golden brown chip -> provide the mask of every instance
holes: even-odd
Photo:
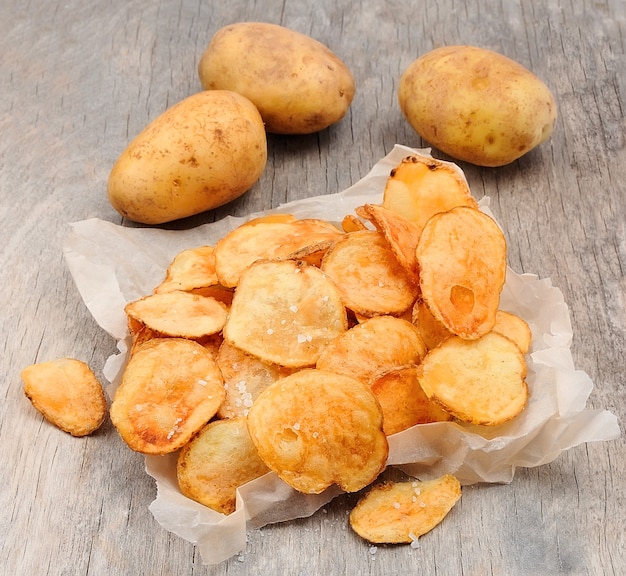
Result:
[[[166,271],[166,277],[162,283],[155,288],[154,293],[170,292],[176,290],[191,291],[198,288],[210,287],[219,283],[215,270],[214,246],[201,246],[184,250],[177,254]]]
[[[347,233],[352,232],[363,230],[367,230],[367,227],[364,222],[354,215],[348,213],[342,220],[341,226],[343,231]]]
[[[384,235],[392,251],[413,282],[417,284],[419,280],[419,269],[416,257],[416,250],[422,229],[421,227],[399,214],[382,206],[371,204],[367,204],[357,208],[357,214],[371,221],[377,230]]]
[[[101,384],[87,364],[79,360],[71,358],[62,358],[26,366],[21,372],[24,392],[36,409],[50,422],[62,430],[74,436],[86,436],[98,429],[105,419],[107,411],[106,399]]]
[[[387,440],[382,428],[382,412],[370,388],[352,378],[317,369],[303,369],[274,383],[259,395],[248,414],[248,429],[262,459],[278,476],[295,489],[304,493],[318,493],[335,483],[348,492],[358,491],[373,481],[384,468],[388,454]]]
[[[179,488],[184,495],[212,509],[224,514],[229,514],[236,510],[236,491],[238,487],[270,471],[261,459],[249,435],[245,417],[237,417],[226,420],[217,420],[209,423],[187,444],[180,451],[177,461],[177,477]]]
[[[453,475],[445,475],[434,480],[393,482],[376,485],[360,500],[350,514],[350,523],[353,530],[363,538],[372,543],[387,543],[392,544],[411,543],[440,524],[462,495],[459,481]]]
[[[326,344],[347,329],[347,315],[339,294],[332,282],[317,268],[298,261],[285,260],[281,261],[260,261],[253,264],[242,274],[223,333],[229,343],[268,362],[294,368],[314,365]]]
[[[407,157],[393,170],[387,181],[383,196],[382,205],[407,219],[413,221],[421,231],[429,218],[438,213],[447,211],[457,206],[478,207],[477,203],[471,195],[467,182],[461,172],[453,165],[434,159],[415,154]]]
[[[224,304],[212,298],[181,291],[175,291],[149,295],[126,305],[125,310],[128,316],[146,326],[155,333],[166,336],[181,337],[195,339],[217,333],[224,327],[228,313],[228,309]]]
[[[244,225],[237,228],[229,233],[216,244],[215,255],[216,271],[221,284],[226,287],[234,287],[238,285],[241,274],[249,265],[258,260],[288,258],[292,254],[311,246],[315,246],[327,241],[333,241],[343,236],[343,232],[330,223],[316,219],[303,219],[291,221],[261,221]]]
[[[219,418],[230,418],[247,414],[253,402],[263,390],[279,378],[289,374],[290,370],[275,364],[269,364],[254,356],[248,354],[225,341],[221,345],[217,354],[217,363],[223,376],[226,395],[225,399],[218,412]]]
[[[446,339],[453,335],[432,313],[421,297],[415,302],[412,312],[412,323],[417,326],[418,330],[424,341],[428,349],[434,348]]]
[[[459,420],[479,425],[497,425],[512,419],[523,410],[527,402],[529,392],[525,381],[526,365],[520,349],[512,340],[495,332],[491,332],[476,340],[467,340],[454,336],[446,340],[436,348],[428,352],[421,365],[422,370],[418,376],[420,384],[428,397],[439,404]]]
[[[492,218],[476,209],[465,207],[458,207],[444,213],[437,214],[430,219],[422,232],[416,253],[420,269],[421,296],[434,316],[449,330],[455,334],[468,339],[478,338],[493,328],[506,272],[506,245],[504,235]]]
[[[337,285],[346,307],[363,316],[389,315],[400,315],[411,307],[417,296],[419,289],[411,280],[396,258],[383,235],[373,229],[346,234],[330,248],[323,259],[321,269]]]
[[[177,338],[156,338],[139,346],[129,360],[111,406],[110,416],[122,439],[135,451],[150,454],[165,454],[179,449],[215,415],[225,396],[221,373],[209,351],[195,341]]]
[[[339,335],[324,348],[317,362],[317,368],[350,376],[366,384],[371,384],[378,375],[391,369],[410,364],[419,364],[426,353],[426,348],[416,327],[406,320],[390,316],[377,316],[368,319]]]
[[[385,433],[389,435],[397,433],[418,424],[451,420],[452,416],[437,404],[429,400],[419,384],[418,374],[421,369],[417,366],[407,366],[393,369],[381,375],[372,383],[371,388],[379,403],[383,412],[383,425]]]
[[[530,347],[532,336],[530,328],[524,320],[515,314],[501,310],[498,310],[496,314],[496,321],[493,330],[508,337],[518,345],[523,354],[527,353]]]

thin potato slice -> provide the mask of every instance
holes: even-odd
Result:
[[[290,370],[275,364],[269,364],[254,356],[250,355],[226,342],[222,342],[217,355],[217,363],[223,376],[226,395],[225,399],[218,412],[219,418],[232,418],[238,416],[246,416],[254,401],[263,390],[278,379],[289,374]]]
[[[323,259],[321,269],[337,285],[346,307],[363,316],[390,315],[400,315],[411,307],[417,296],[419,290],[417,285],[413,283],[404,269],[400,264],[382,234],[372,230],[351,232],[333,244]]]
[[[347,233],[352,232],[364,230],[368,229],[364,222],[354,215],[348,213],[342,220],[341,226],[343,231]]]
[[[422,230],[418,225],[399,214],[382,206],[371,204],[367,204],[357,208],[357,214],[371,222],[379,232],[384,235],[392,251],[413,282],[419,283],[419,269],[416,257],[416,251],[420,235]]]
[[[501,310],[498,310],[496,314],[496,321],[493,330],[508,337],[518,345],[523,354],[527,353],[530,347],[532,336],[530,328],[524,320],[515,314]]]
[[[452,416],[428,398],[420,386],[418,378],[420,367],[416,366],[407,366],[393,369],[381,375],[372,383],[371,388],[379,403],[383,412],[383,429],[388,436],[402,431],[418,424],[451,420]]]
[[[332,282],[317,268],[300,261],[257,261],[243,273],[234,297],[229,318],[223,330],[224,337],[231,344],[267,362],[293,368],[315,365],[322,350],[331,340],[347,329],[347,315],[339,294]]]
[[[223,327],[227,319],[228,309],[224,304],[212,298],[182,291],[175,291],[149,295],[126,305],[125,310],[129,317],[143,324],[155,333],[165,336],[180,337],[195,339],[218,333]]]
[[[319,493],[334,483],[347,492],[358,491],[373,481],[384,468],[388,454],[388,443],[382,427],[382,412],[369,387],[352,378],[317,369],[303,369],[274,383],[259,395],[248,414],[248,428],[253,441],[262,459],[288,485],[303,493]]]
[[[24,392],[33,405],[47,420],[60,429],[74,436],[81,437],[91,434],[101,426],[107,414],[107,403],[101,384],[87,364],[79,360],[71,358],[61,358],[28,366],[21,371]]]
[[[249,435],[245,417],[237,417],[226,420],[218,420],[210,422],[187,444],[181,449],[177,461],[177,481],[182,494],[212,509],[224,514],[229,514],[236,510],[236,491],[238,487],[270,471],[261,459]]]
[[[430,219],[423,230],[416,253],[420,269],[421,296],[434,316],[451,332],[466,339],[478,338],[491,330],[495,323],[501,291],[504,284],[506,271],[506,243],[503,233],[492,218],[476,209],[465,207],[458,207],[444,213],[437,214]]]
[[[338,336],[326,346],[317,362],[316,368],[350,376],[366,384],[371,384],[378,375],[391,369],[410,364],[419,364],[426,353],[426,348],[417,329],[409,321],[391,316],[376,316],[366,320]]]
[[[478,207],[476,200],[472,197],[469,187],[462,173],[452,164],[415,154],[404,158],[400,165],[393,169],[387,181],[383,195],[382,205],[416,224],[419,230],[423,229],[426,223],[434,214],[447,211],[457,206]]]
[[[129,360],[111,406],[110,416],[121,437],[132,450],[148,454],[164,454],[173,452],[184,445],[215,415],[225,396],[221,373],[209,351],[195,341],[176,338],[158,338],[146,342],[138,348]]]
[[[459,482],[453,475],[445,475],[434,480],[391,482],[374,486],[357,504],[350,514],[350,525],[357,534],[372,543],[386,543],[390,544],[411,543],[440,524],[461,497],[461,487]]]
[[[520,413],[526,405],[529,393],[525,378],[527,369],[522,352],[512,340],[496,332],[491,332],[477,340],[468,341],[455,336],[448,339],[438,347],[428,352],[421,365],[422,370],[418,377],[421,387],[429,398],[439,404],[459,420],[480,425],[498,425],[510,420]]]
[[[219,284],[215,269],[214,246],[200,246],[198,247],[184,250],[178,253],[172,261],[166,272],[166,277],[161,284],[155,288],[154,293],[170,292],[175,290],[190,291],[199,288],[203,288]]]
[[[428,349],[434,348],[442,342],[453,335],[432,313],[421,297],[415,302],[412,312],[412,323],[416,325]]]
[[[288,258],[291,254],[310,246],[315,246],[328,240],[333,241],[341,237],[344,233],[335,226],[325,221],[314,219],[304,219],[291,221],[281,221],[265,220],[240,226],[226,235],[216,244],[215,255],[216,271],[221,284],[226,287],[236,287],[242,273],[249,265],[258,260]]]

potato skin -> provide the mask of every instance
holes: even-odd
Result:
[[[305,134],[317,132],[342,119],[349,108],[355,92],[355,83],[350,70],[328,47],[308,36],[278,25],[259,22],[240,22],[223,27],[216,32],[199,61],[198,72],[202,87],[207,90],[222,89],[235,91],[249,98],[258,107],[268,132],[282,134]]]
[[[239,197],[257,181],[265,168],[267,157],[266,132],[259,112],[249,100],[237,93],[226,91],[203,91],[186,98],[165,111],[134,138],[112,168],[108,182],[108,197],[113,207],[125,217],[137,222],[154,225],[194,215],[220,206]]]
[[[415,131],[426,141],[456,159],[487,167],[501,166],[512,162],[551,137],[557,116],[556,103],[550,90],[540,79],[520,64],[496,52],[473,46],[449,46],[433,50],[416,59],[405,71],[400,80],[398,98],[402,112]]]

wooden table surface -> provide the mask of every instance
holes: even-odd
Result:
[[[101,379],[104,362],[115,350],[115,341],[96,324],[79,295],[62,254],[70,223],[94,217],[128,226],[108,203],[105,191],[109,170],[131,137],[168,106],[200,89],[196,64],[213,33],[222,26],[240,20],[272,21],[305,33],[325,43],[341,57],[355,75],[357,92],[348,115],[338,124],[318,134],[300,137],[269,137],[268,164],[259,182],[241,200],[176,225],[185,227],[275,207],[286,201],[341,191],[355,182],[398,143],[416,147],[425,145],[405,121],[397,104],[398,78],[407,65],[421,53],[444,44],[474,44],[499,51],[532,69],[553,90],[560,112],[553,138],[515,163],[492,170],[461,163],[476,198],[489,195],[493,211],[506,232],[510,267],[553,280],[569,305],[574,334],[572,352],[576,366],[595,382],[587,407],[608,409],[622,422],[626,414],[625,356],[626,250],[625,228],[626,182],[626,3],[622,0],[405,1],[289,0],[259,2],[180,0],[68,0],[61,2],[3,0],[0,10],[0,266],[1,333],[0,378],[0,572],[9,575],[301,575],[430,574],[478,576],[567,575],[621,575],[626,571],[626,448],[622,439],[578,445],[544,466],[518,470],[511,484],[469,486],[446,522],[421,540],[419,547],[371,547],[351,532],[346,519],[355,497],[339,497],[312,517],[250,531],[244,552],[220,564],[206,567],[194,545],[162,529],[147,508],[155,497],[154,481],[145,473],[143,458],[125,447],[109,421],[95,435],[78,440],[49,425],[24,397],[19,371],[28,364],[70,355],[88,362]]]

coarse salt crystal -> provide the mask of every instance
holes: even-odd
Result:
[[[290,311],[294,312],[294,313],[298,311],[298,306],[296,305],[292,305],[289,307]]]
[[[396,509],[400,509],[401,506],[399,502],[394,502],[393,507]]]
[[[207,385],[207,381],[203,379],[198,379],[197,383],[202,386],[206,386]]]
[[[270,335],[272,335],[274,332],[274,330],[270,328],[267,329],[267,334]]]
[[[307,335],[302,334],[298,334],[297,339],[298,343],[303,343],[307,341]]]
[[[294,423],[292,428],[297,431],[300,430],[300,424],[301,423],[297,422],[295,423]]]

